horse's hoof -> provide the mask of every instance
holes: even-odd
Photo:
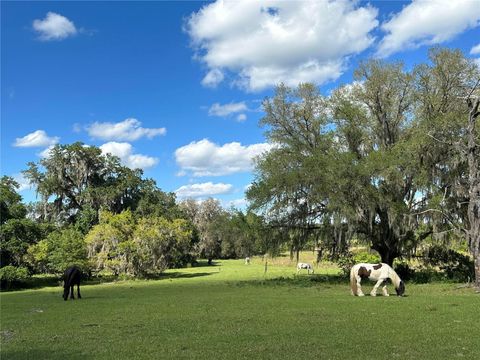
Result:
[[[373,297],[377,296],[377,294],[375,293],[371,293],[369,294]]]
[[[387,297],[390,295],[387,293],[385,294],[383,295]]]
[[[359,293],[358,296],[361,297],[366,296],[362,293]]]

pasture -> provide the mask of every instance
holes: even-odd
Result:
[[[1,293],[1,359],[295,359],[475,359],[480,354],[480,296],[471,289],[443,283],[416,285],[407,283],[406,297],[352,297],[347,280],[338,281],[336,267],[324,265],[315,270],[315,275],[295,274],[296,267],[283,258],[269,267],[266,276],[260,259],[253,258],[251,265],[245,265],[243,260],[218,261],[215,265],[168,271],[158,280],[132,280],[81,286],[83,300],[63,301],[61,286],[31,290]],[[373,283],[363,284],[366,295],[371,290]],[[395,290],[389,285],[390,295]]]

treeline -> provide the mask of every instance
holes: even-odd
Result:
[[[160,272],[167,268],[194,265],[198,259],[234,258],[290,250],[292,256],[305,249],[316,249],[319,260],[324,257],[346,263],[353,245],[366,245],[380,254],[382,262],[391,264],[397,259],[407,259],[418,255],[418,248],[450,264],[470,261],[469,257],[450,251],[454,243],[474,258],[476,284],[480,288],[480,140],[478,120],[480,113],[480,70],[477,64],[459,51],[432,48],[427,62],[406,70],[403,64],[372,60],[361,63],[355,71],[355,82],[334,89],[326,97],[313,84],[301,84],[294,89],[279,85],[274,96],[263,101],[264,116],[260,123],[273,148],[256,160],[255,179],[246,194],[251,206],[247,213],[224,209],[213,198],[199,203],[192,200],[178,202],[174,194],[161,191],[152,179],[144,179],[141,170],[132,170],[121,165],[117,157],[102,154],[99,148],[78,143],[55,146],[47,157],[36,163],[29,163],[24,175],[36,190],[40,201],[26,206],[16,191],[17,184],[10,178],[3,177],[1,183],[1,279],[26,276],[33,273],[57,273],[70,263],[76,263],[95,273],[107,272],[117,275],[146,276]],[[437,246],[430,250],[425,248],[426,243]]]
[[[168,268],[194,266],[199,258],[206,258],[210,264],[213,259],[243,257],[265,252],[268,248],[262,237],[264,224],[262,218],[250,212],[245,214],[233,209],[225,210],[217,200],[211,199],[200,202],[189,200],[178,202],[174,194],[161,191],[152,179],[143,179],[141,170],[132,170],[121,165],[118,158],[110,155],[103,155],[98,147],[76,143],[68,145],[56,145],[51,151],[49,156],[36,163],[29,163],[25,175],[37,191],[40,201],[26,206],[17,192],[18,185],[12,178],[4,176],[0,180],[1,201],[0,248],[1,262],[0,276],[3,287],[32,274],[59,274],[69,265],[78,264],[89,274],[107,274],[143,277],[157,274]]]

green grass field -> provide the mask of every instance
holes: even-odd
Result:
[[[322,266],[314,276],[301,275],[296,278],[294,267],[283,257],[269,267],[266,277],[262,263],[256,259],[247,267],[241,260],[219,261],[217,266],[169,270],[162,279],[143,281],[121,281],[81,287],[83,299],[65,302],[61,297],[62,289],[57,287],[1,293],[1,359],[238,359],[456,359],[480,359],[480,296],[471,289],[452,284],[407,285],[406,297],[352,297],[346,281],[329,280],[338,272],[334,267]],[[369,292],[373,284],[365,284],[364,290]]]

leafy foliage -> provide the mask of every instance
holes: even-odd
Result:
[[[13,286],[17,285],[27,280],[29,276],[28,270],[24,267],[17,267],[9,265],[0,268],[0,284],[2,289],[8,289]]]
[[[29,247],[27,259],[34,269],[42,272],[57,273],[62,273],[69,265],[78,265],[86,271],[89,269],[87,257],[87,248],[83,234],[71,227],[64,229],[55,231],[51,233],[43,240]]]

